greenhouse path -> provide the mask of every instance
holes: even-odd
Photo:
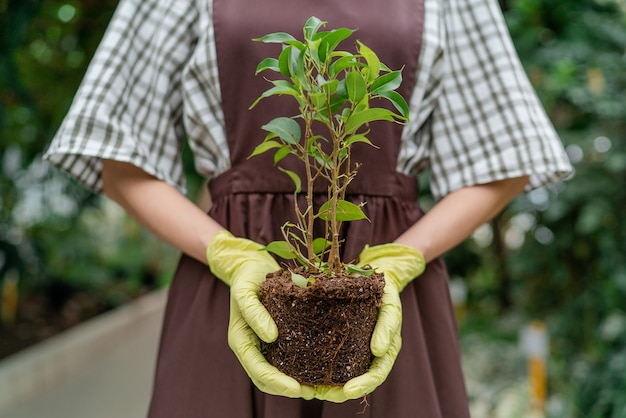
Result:
[[[140,300],[82,325],[0,362],[0,418],[109,418],[113,417],[136,418],[146,418],[165,298],[165,293],[161,292],[145,296]]]

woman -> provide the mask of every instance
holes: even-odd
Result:
[[[462,374],[455,321],[447,286],[447,274],[440,256],[494,216],[518,193],[562,179],[571,169],[560,142],[540,106],[516,56],[496,0],[346,0],[292,1],[204,0],[122,0],[64,122],[45,157],[96,191],[103,191],[149,229],[184,252],[169,293],[150,413],[150,417],[395,417],[468,417],[469,412]],[[354,147],[354,160],[364,163],[348,194],[356,202],[366,201],[370,222],[354,222],[344,232],[344,260],[362,259],[397,279],[395,299],[401,298],[401,313],[378,318],[388,328],[386,334],[377,327],[376,341],[384,341],[374,352],[381,360],[361,379],[342,388],[311,388],[302,386],[267,365],[258,350],[258,337],[270,340],[275,331],[255,297],[255,283],[243,283],[241,272],[253,270],[259,275],[276,268],[275,262],[255,248],[280,237],[280,226],[291,212],[293,184],[262,157],[246,159],[263,137],[259,127],[277,115],[294,115],[290,100],[273,100],[248,112],[249,105],[268,85],[253,72],[260,59],[276,55],[275,46],[252,43],[251,39],[279,30],[298,35],[307,18],[314,15],[330,23],[328,27],[358,28],[357,37],[374,50],[391,69],[403,68],[404,82],[398,91],[411,103],[410,124],[372,124],[370,137],[381,149]],[[185,134],[194,153],[197,170],[208,178],[213,205],[208,214],[186,199],[180,149]],[[428,165],[432,191],[439,202],[426,215],[418,208],[416,175]],[[361,253],[366,243],[373,251]],[[422,274],[422,259],[428,266]],[[402,350],[399,342],[401,320]]]

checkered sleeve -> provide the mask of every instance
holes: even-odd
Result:
[[[443,10],[446,38],[444,42],[444,70],[441,93],[431,118],[429,159],[432,193],[438,198],[460,188],[530,174],[530,189],[561,179],[571,172],[571,168],[561,142],[540,103],[522,67],[513,45],[497,0],[448,0]]]
[[[134,164],[150,174],[171,184],[184,191],[185,185],[180,152],[184,136],[182,114],[181,74],[195,42],[194,26],[197,19],[192,0],[121,0],[78,90],[69,111],[44,156],[48,161],[64,170],[96,193],[102,190],[101,169],[103,159],[111,159]]]

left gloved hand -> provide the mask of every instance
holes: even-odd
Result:
[[[413,280],[424,272],[426,263],[422,254],[414,248],[399,244],[390,243],[370,247],[366,246],[360,254],[358,265],[362,267],[368,265],[383,273],[385,277],[385,285],[382,303],[370,345],[375,358],[368,372],[349,381],[342,387],[316,387],[315,398],[336,402],[343,402],[349,399],[358,399],[370,393],[386,379],[396,359],[401,347],[401,341],[402,308],[400,298],[400,292]]]
[[[246,320],[258,336],[266,342],[272,342],[277,338],[278,330],[272,318],[260,301],[258,295],[259,284],[266,280],[266,274],[280,270],[279,265],[268,252],[264,251],[262,245],[251,240],[234,236],[228,231],[224,230],[215,234],[206,249],[206,256],[208,265],[212,273],[230,288],[231,302],[235,302]]]
[[[259,284],[265,280],[266,274],[279,270],[279,265],[267,252],[262,250],[262,245],[247,239],[234,237],[229,231],[220,231],[213,237],[207,248],[207,261],[213,274],[230,287],[230,317],[228,331],[228,343],[253,383],[262,391],[270,394],[296,398],[313,399],[313,387],[301,385],[294,379],[281,372],[269,363],[262,354],[260,339],[270,343],[278,337],[278,330],[273,320],[258,298]]]

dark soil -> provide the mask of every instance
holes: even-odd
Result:
[[[261,286],[260,291],[261,300],[268,310],[278,326],[279,335],[277,341],[267,345],[265,355],[269,362],[286,374],[290,375],[302,384],[339,386],[344,384],[349,380],[366,372],[370,367],[372,356],[370,349],[370,341],[376,320],[378,309],[381,305],[384,283],[383,274],[375,274],[369,277],[328,277],[318,278],[306,288],[299,287],[292,282],[290,272],[282,270],[269,276]]]

